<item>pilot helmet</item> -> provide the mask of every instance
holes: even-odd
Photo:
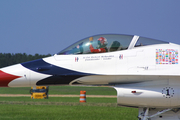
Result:
[[[103,45],[103,47],[107,45],[108,43],[106,38],[102,37],[101,36],[98,40],[98,45],[102,47]]]

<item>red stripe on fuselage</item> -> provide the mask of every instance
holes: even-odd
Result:
[[[15,79],[19,78],[22,76],[17,76],[6,73],[0,70],[0,87],[8,87],[9,82],[10,82]]]

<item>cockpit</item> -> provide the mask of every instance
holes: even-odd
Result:
[[[130,49],[137,47],[148,46],[146,45],[163,44],[168,44],[168,42],[158,40],[142,37],[130,35],[112,34],[103,34],[101,35],[97,35],[89,37],[79,41],[74,44],[70,46],[58,53],[58,55],[62,55],[77,54],[85,54],[100,53],[118,51]]]

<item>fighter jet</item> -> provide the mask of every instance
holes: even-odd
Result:
[[[139,108],[138,120],[147,120],[149,119],[154,120],[158,119],[169,120],[179,120],[180,116],[179,107],[180,109],[180,74],[179,55],[180,45],[159,40],[142,37],[135,35],[109,34],[102,34],[88,37],[75,43],[54,55],[49,57],[5,67],[0,69],[0,87],[27,87],[47,85],[49,86],[54,85],[98,85],[111,86],[117,90],[117,102],[119,106],[134,107]]]

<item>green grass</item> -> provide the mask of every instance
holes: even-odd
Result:
[[[79,101],[79,97],[50,97],[47,99],[30,99],[30,97],[0,97],[0,102],[7,101],[11,102],[10,101],[14,102],[12,101],[16,102],[18,101],[25,102],[74,102],[78,103]],[[117,103],[117,99],[115,98],[89,98],[87,97],[86,99],[87,103]]]
[[[40,119],[47,120],[107,120],[111,119],[116,120],[137,120],[136,115],[137,117],[138,110],[133,108],[118,107],[116,103],[116,98],[87,98],[87,102],[85,103],[79,103],[79,98],[77,97],[69,98],[63,97],[55,97],[47,99],[31,99],[28,97],[0,97],[0,119],[5,120],[25,120],[23,119],[30,120],[42,120]]]
[[[79,97],[49,97],[49,99],[30,99],[30,97],[0,97],[0,120],[43,120],[98,120],[137,120],[138,111],[139,110],[134,108],[118,107],[117,104],[117,99],[115,98],[95,98],[87,97],[86,99],[87,103],[79,103]],[[56,94],[70,94],[79,95],[81,90],[87,91],[87,95],[117,95],[116,91],[112,88],[108,87],[93,87],[71,86],[51,86],[49,90],[49,95]],[[24,88],[0,88],[0,94],[29,94],[30,87],[26,87]]]
[[[87,86],[89,87],[84,86],[86,87],[80,86],[50,86],[49,88],[49,92],[50,96],[52,94],[62,94],[62,95],[66,94],[79,95],[81,90],[86,91],[88,95],[117,95],[117,93],[115,89],[110,87],[91,87]],[[25,87],[15,88],[11,88],[1,87],[0,90],[0,94],[31,94],[29,93],[30,87]]]
[[[137,118],[135,116],[137,111],[135,109],[116,107],[110,107],[90,106],[77,106],[57,105],[18,105],[15,104],[11,105],[1,105],[0,119],[5,120],[112,120],[137,120]]]

